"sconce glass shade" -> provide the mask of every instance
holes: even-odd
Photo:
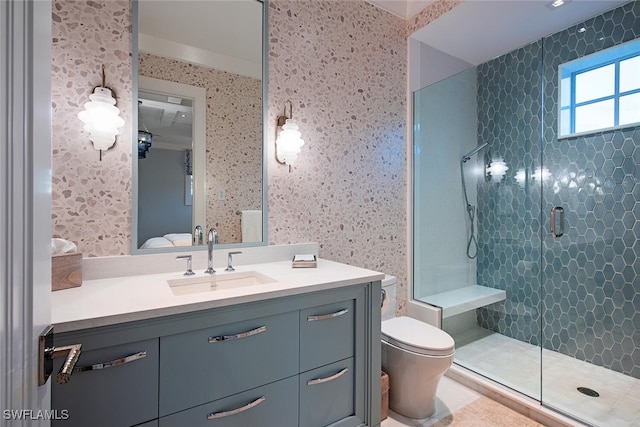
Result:
[[[534,172],[532,176],[532,178],[537,180],[540,182],[544,182],[550,179],[552,175],[547,167],[538,167]]]
[[[501,181],[506,174],[506,172],[509,168],[506,163],[502,158],[496,158],[491,161],[490,165],[487,169],[487,171],[491,176],[492,180]]]
[[[520,169],[516,172],[515,177],[515,179],[518,184],[523,188],[525,187],[527,176],[527,171],[524,169]]]
[[[287,119],[278,136],[276,141],[277,157],[280,162],[290,165],[294,163],[304,144],[304,140],[301,138],[301,134],[298,130],[297,124],[291,119]]]
[[[115,142],[116,135],[120,132],[117,130],[125,124],[124,120],[119,116],[120,111],[115,105],[116,101],[113,96],[111,90],[101,86],[95,88],[93,94],[89,96],[90,101],[84,105],[84,110],[78,114],[78,118],[84,123],[84,130],[90,134],[90,138],[95,149],[100,150],[108,150]]]

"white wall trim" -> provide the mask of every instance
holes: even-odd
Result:
[[[1,1],[0,6],[0,63],[3,73],[0,83],[0,131],[2,135],[0,147],[0,202],[2,206],[0,215],[0,371],[0,424],[15,426],[49,426],[49,420],[32,420],[23,414],[22,420],[6,420],[5,410],[31,410],[36,416],[38,410],[50,409],[50,388],[37,386],[37,336],[50,321],[51,266],[50,260],[51,216],[51,144],[50,139],[51,94],[51,58],[51,6],[49,1]]]
[[[139,48],[141,52],[147,53],[181,61],[184,61],[227,72],[257,79],[262,79],[262,61],[252,61],[216,52],[209,51],[195,47],[156,37],[141,33],[138,35],[139,41]]]

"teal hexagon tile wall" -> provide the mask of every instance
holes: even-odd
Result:
[[[500,182],[486,180],[478,186],[478,224],[481,249],[478,259],[478,284],[507,290],[507,301],[477,310],[479,325],[508,336],[635,377],[640,379],[640,183],[640,127],[635,127],[561,139],[557,138],[558,65],[640,37],[640,2],[634,1],[484,64],[478,66],[479,140],[490,142],[491,150],[485,161],[497,156],[503,157],[510,169]],[[550,211],[555,205],[565,208],[565,235],[554,239],[548,232]],[[584,26],[588,31],[577,31]]]

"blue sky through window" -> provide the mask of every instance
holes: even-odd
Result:
[[[639,39],[560,65],[559,137],[585,133],[626,126],[640,123],[640,39]]]

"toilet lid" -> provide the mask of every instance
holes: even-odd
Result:
[[[455,343],[452,337],[444,331],[431,325],[409,317],[402,316],[383,321],[381,325],[382,335],[383,339],[389,343],[403,349],[425,355],[442,356],[451,355],[454,351]]]

